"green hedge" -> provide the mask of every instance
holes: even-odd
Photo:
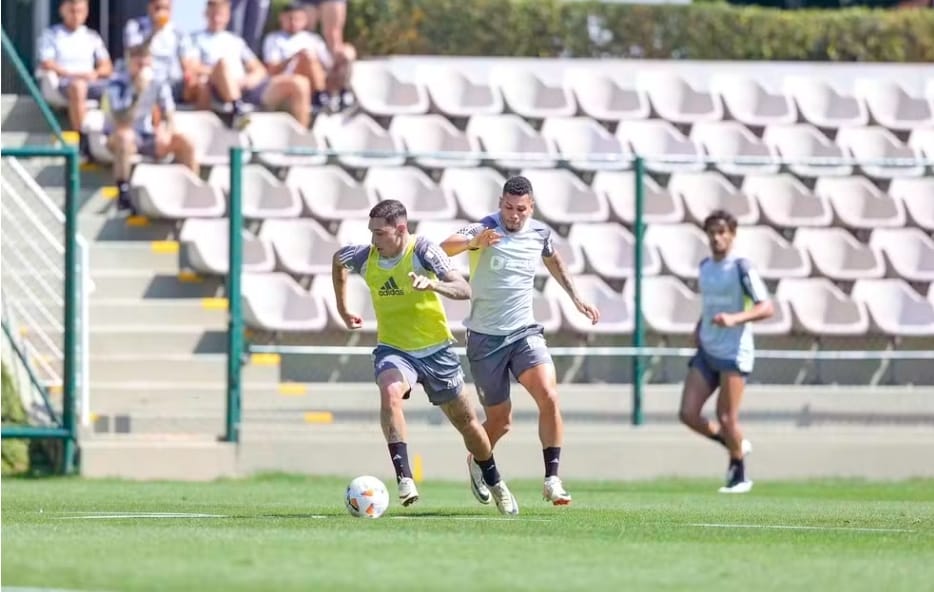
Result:
[[[12,377],[8,372],[6,366],[2,365],[0,369],[2,376],[2,424],[21,424],[26,423],[26,414]],[[2,452],[2,466],[0,471],[4,475],[16,474],[26,472],[29,467],[28,444],[23,440],[10,440],[4,439],[0,445],[0,452]]]
[[[713,3],[703,3],[683,6],[612,4],[558,0],[350,0],[346,38],[357,46],[362,56],[407,55],[450,55],[548,57],[624,57],[701,59],[934,62],[934,10],[875,10],[860,8],[833,10],[803,10],[791,11]],[[608,33],[593,41],[588,30],[596,24]],[[278,8],[285,0],[275,0]]]

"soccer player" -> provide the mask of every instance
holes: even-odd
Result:
[[[532,396],[539,408],[539,432],[545,465],[544,498],[556,505],[566,505],[572,502],[558,475],[560,453],[563,442],[563,424],[558,402],[555,369],[544,339],[542,326],[536,323],[533,314],[534,279],[539,259],[543,260],[546,268],[572,299],[578,310],[596,324],[599,319],[599,311],[580,297],[564,263],[552,244],[550,229],[543,223],[531,219],[534,209],[533,189],[528,179],[517,175],[506,182],[499,202],[500,210],[459,231],[442,243],[442,248],[451,256],[470,250],[472,302],[470,315],[464,324],[467,328],[467,356],[486,418],[483,425],[493,446],[507,433],[511,424],[510,373]],[[488,504],[491,498],[487,483],[475,459],[467,456],[473,494],[481,503]]]
[[[421,237],[410,235],[407,229],[407,213],[403,204],[395,200],[384,200],[370,210],[369,228],[372,234],[372,244],[343,247],[334,254],[332,276],[338,311],[349,330],[362,327],[362,318],[347,309],[346,283],[349,270],[361,274],[369,287],[376,316],[378,345],[374,351],[375,375],[381,398],[381,424],[396,474],[401,504],[407,506],[419,499],[408,460],[403,400],[408,399],[415,382],[421,383],[431,403],[439,407],[462,436],[467,449],[475,457],[500,512],[512,515],[518,514],[518,503],[499,474],[493,457],[491,443],[463,392],[464,377],[458,356],[450,349],[453,339],[440,296],[462,300],[470,299],[470,285],[454,268],[451,261],[438,246]]]
[[[737,229],[737,220],[731,213],[716,209],[704,220],[704,228],[710,244],[711,256],[700,261],[699,285],[702,301],[702,313],[695,330],[697,352],[689,363],[689,371],[684,384],[680,409],[680,420],[692,430],[723,445],[729,451],[729,463],[725,486],[718,490],[722,493],[745,493],[751,490],[753,482],[746,478],[744,458],[751,450],[751,444],[743,438],[738,418],[746,377],[753,370],[754,348],[751,322],[768,318],[774,313],[765,285],[748,260],[733,255],[731,250]],[[709,421],[701,415],[705,403],[719,387],[716,410],[719,424]]]

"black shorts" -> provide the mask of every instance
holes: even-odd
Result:
[[[338,3],[346,3],[346,0],[300,0],[301,4],[318,7],[322,4],[333,2]]]

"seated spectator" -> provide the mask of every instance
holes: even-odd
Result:
[[[193,102],[197,99],[197,56],[189,36],[180,30],[171,22],[172,0],[149,0],[147,7],[147,16],[129,20],[124,28],[124,47],[132,47],[148,42],[153,64],[154,78],[167,81],[172,91],[173,98],[176,103]]]
[[[58,106],[67,105],[70,129],[80,131],[87,109],[87,99],[98,100],[113,69],[109,54],[99,34],[85,26],[89,11],[88,0],[63,0],[59,10],[63,22],[44,31],[38,41],[39,74],[42,79],[43,93],[47,101]]]
[[[334,97],[338,96],[335,91],[339,91],[339,108],[344,109],[352,107],[355,101],[353,95],[349,90],[349,84],[352,65],[358,56],[354,46],[344,41],[343,32],[346,21],[346,0],[300,0],[306,7],[309,31],[314,32],[321,24],[321,33],[328,49],[330,59],[322,62],[328,73],[328,87]]]
[[[106,130],[109,148],[114,156],[114,175],[118,189],[118,210],[131,209],[129,181],[133,157],[136,153],[156,159],[162,159],[170,155],[197,174],[199,170],[192,141],[182,133],[176,130],[174,124],[175,105],[169,85],[166,81],[155,78],[148,46],[141,44],[128,49],[125,70],[117,73],[107,85],[102,101],[107,118]]]
[[[280,74],[270,77],[263,65],[241,38],[226,30],[230,17],[230,0],[208,0],[206,12],[208,30],[195,34],[194,43],[199,55],[201,80],[199,92],[199,107],[210,108],[213,99],[223,103],[223,111],[233,113],[235,120],[242,124],[245,120],[243,116],[249,109],[248,105],[255,105],[274,110],[285,104],[287,110],[306,128],[310,120],[310,87],[307,79],[289,74]]]
[[[280,13],[280,30],[266,35],[263,45],[263,59],[270,74],[288,73],[302,76],[308,79],[312,90],[312,106],[315,113],[331,106],[330,91],[335,89],[327,87],[327,77],[323,64],[331,64],[331,57],[322,38],[316,34],[307,31],[307,17],[304,6],[297,2],[293,2],[285,7]]]

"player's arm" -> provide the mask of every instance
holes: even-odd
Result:
[[[351,271],[359,273],[362,265],[369,251],[369,247],[364,245],[348,246],[339,249],[332,258],[332,281],[338,313],[341,317],[348,329],[359,329],[363,323],[362,317],[349,311],[347,305],[347,288],[348,278]]]
[[[774,315],[774,307],[768,296],[767,288],[759,275],[744,258],[736,262],[740,269],[740,279],[744,295],[753,302],[753,306],[746,310],[731,314],[723,313],[717,315],[713,320],[714,324],[725,327],[729,327],[766,319]]]
[[[437,278],[432,278],[412,272],[409,275],[413,288],[419,291],[430,290],[448,298],[456,300],[468,300],[471,296],[471,288],[466,279],[454,269],[453,263],[442,248],[420,237],[415,246],[415,254],[422,268],[434,274]]]
[[[543,255],[543,261],[546,268],[552,276],[564,290],[572,300],[578,310],[590,319],[594,325],[599,321],[599,310],[594,306],[583,301],[578,292],[565,263],[557,251],[552,249],[548,255]]]
[[[468,250],[476,250],[496,244],[502,237],[499,233],[482,222],[471,224],[461,229],[443,241],[440,246],[448,256],[452,257],[460,254]]]

